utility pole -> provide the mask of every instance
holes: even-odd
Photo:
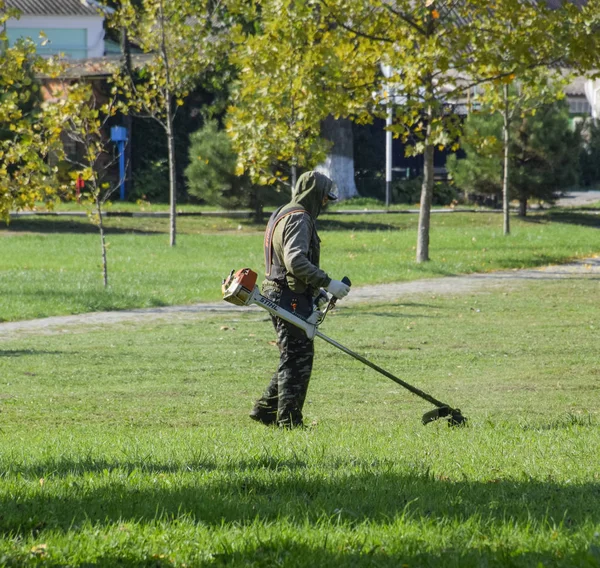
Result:
[[[123,157],[125,166],[125,178],[124,182],[125,196],[131,195],[132,187],[132,135],[132,117],[128,112],[123,118],[123,125],[127,132],[126,134],[127,142],[124,147],[124,153]],[[123,67],[127,76],[132,77],[131,53],[126,26],[121,27],[120,47],[123,59]]]
[[[387,107],[386,126],[387,127],[386,134],[386,164],[385,168],[386,186],[386,207],[389,207],[391,203],[391,193],[392,171],[392,131],[390,130],[393,120],[393,115],[392,102],[388,99]]]

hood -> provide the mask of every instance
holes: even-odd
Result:
[[[292,193],[292,198],[291,203],[301,205],[312,217],[316,219],[321,210],[324,197],[328,195],[332,189],[333,184],[332,180],[323,174],[315,171],[309,171],[304,173],[300,176]]]

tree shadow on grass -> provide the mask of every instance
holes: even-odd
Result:
[[[479,549],[447,546],[441,551],[432,552],[424,550],[425,546],[416,535],[399,535],[382,540],[382,544],[370,545],[367,537],[355,534],[344,542],[328,540],[328,531],[323,530],[321,542],[312,545],[289,537],[282,537],[276,540],[262,539],[260,534],[246,540],[244,545],[235,548],[229,543],[215,540],[212,550],[197,549],[187,565],[201,568],[220,566],[248,566],[269,568],[277,566],[341,568],[354,567],[424,567],[437,568],[441,566],[468,568],[493,567],[500,568],[521,566],[525,567],[546,566],[597,566],[600,561],[600,549],[592,544],[587,550],[569,551],[556,555],[550,553],[530,552],[506,547],[496,550],[483,541]],[[90,568],[110,567],[133,568],[169,568],[184,565],[173,557],[179,556],[174,548],[171,554],[147,554],[141,558],[133,551],[104,555],[91,562],[68,565]],[[64,566],[63,563],[45,560],[43,566],[56,568]],[[398,543],[407,552],[389,552],[388,548],[399,548]],[[251,544],[247,540],[259,541]]]
[[[145,305],[140,306],[139,296],[111,290],[103,290],[101,282],[100,272],[98,272],[97,289],[86,292],[76,291],[72,289],[19,290],[18,288],[12,288],[4,292],[5,298],[15,297],[21,300],[27,297],[32,297],[38,300],[44,299],[47,304],[53,306],[60,305],[69,306],[69,315],[85,314],[95,311],[114,311],[132,309],[157,308],[165,307],[172,304],[155,296],[148,298]],[[36,314],[35,318],[52,317],[44,313]]]
[[[425,314],[410,313],[406,312],[398,313],[390,313],[388,310],[386,313],[385,308],[381,311],[376,311],[370,310],[361,312],[361,315],[372,316],[377,318],[400,319],[428,319],[435,318],[438,316],[433,316]],[[389,307],[389,303],[386,305]]]
[[[583,213],[560,211],[558,212],[550,212],[548,215],[549,219],[553,222],[563,223],[596,228],[600,228],[600,215],[594,215]]]
[[[76,219],[54,218],[18,218],[11,221],[10,225],[0,226],[0,237],[5,230],[8,233],[29,233],[52,234],[99,234],[99,229],[88,220],[84,218],[80,220]],[[168,230],[163,231],[147,229],[138,229],[131,227],[123,228],[106,225],[105,230],[106,235],[113,234],[164,234]]]
[[[518,524],[524,528],[555,523],[569,530],[580,530],[587,524],[600,522],[600,509],[596,506],[600,495],[600,483],[561,484],[551,481],[494,479],[491,473],[488,481],[454,481],[435,477],[428,472],[406,473],[392,472],[393,463],[372,464],[366,461],[353,464],[339,474],[334,463],[330,472],[313,472],[302,459],[281,462],[267,458],[218,465],[210,460],[176,466],[158,465],[137,470],[132,462],[96,462],[90,470],[82,470],[81,465],[64,461],[61,466],[72,473],[69,490],[52,492],[53,474],[51,470],[45,473],[46,488],[35,495],[16,495],[5,492],[0,497],[0,533],[16,536],[47,529],[68,532],[72,526],[88,521],[95,526],[126,522],[149,522],[183,517],[208,526],[219,527],[225,524],[251,525],[257,518],[269,523],[284,521],[299,525],[307,522],[316,527],[324,519],[350,526],[367,522],[385,524],[400,517],[416,522],[461,524],[470,522],[487,528]],[[160,474],[174,473],[176,483]],[[97,473],[95,483],[89,483],[90,473]],[[22,473],[40,475],[45,472],[29,470]]]
[[[540,216],[533,216],[519,217],[520,220],[526,223],[539,224],[549,222],[568,224],[589,227],[600,228],[600,215],[571,211],[558,210],[554,211],[549,211]]]
[[[78,527],[89,523],[100,530],[126,523],[154,526],[154,522],[181,519],[220,530],[225,525],[249,527],[258,521],[272,526],[284,522],[301,530],[321,531],[322,543],[288,536],[238,539],[237,547],[220,537],[212,549],[192,552],[193,566],[246,565],[267,566],[286,565],[318,567],[373,566],[474,566],[599,565],[600,549],[594,545],[573,547],[558,557],[551,552],[530,552],[515,538],[515,545],[491,546],[488,539],[497,538],[503,527],[521,526],[526,532],[555,525],[568,534],[600,522],[600,509],[596,506],[600,493],[599,483],[565,485],[549,481],[490,479],[486,481],[452,481],[423,472],[391,472],[395,462],[374,464],[367,460],[331,464],[330,472],[314,472],[302,457],[282,460],[267,456],[220,463],[208,456],[183,463],[154,463],[146,459],[72,461],[67,459],[16,467],[2,474],[6,479],[16,475],[45,479],[45,487],[36,495],[17,495],[4,492],[0,498],[0,533],[14,539],[32,536],[41,540],[46,530],[76,536]],[[176,560],[147,551],[133,535],[131,545],[74,565],[94,567],[107,566],[141,567],[146,566],[174,566]],[[434,545],[424,550],[420,528],[455,525],[470,526],[481,535],[468,549],[450,542],[441,551]],[[399,518],[417,529],[402,535],[395,535],[385,528]],[[51,491],[57,476],[70,476],[68,490]],[[368,538],[360,531],[365,522],[375,537]],[[46,559],[44,566],[63,566],[62,562]],[[347,535],[338,535],[341,526]],[[381,524],[382,536],[376,532]]]
[[[401,226],[390,223],[359,221],[350,218],[348,219],[319,219],[318,223],[319,231],[346,231],[363,232],[386,231],[398,231],[405,230],[413,225],[409,224],[405,226]]]
[[[399,301],[397,302],[384,301],[380,304],[370,302],[368,306],[357,306],[338,308],[327,321],[331,324],[336,318],[345,319],[352,317],[356,317],[358,307],[361,316],[370,316],[395,319],[409,319],[422,318],[426,319],[438,317],[419,313],[409,313],[405,312],[395,313],[390,312],[390,305],[408,309],[413,308],[420,308],[436,310],[449,309],[444,307],[413,302]]]
[[[0,348],[0,357],[7,357],[36,356],[57,355],[61,355],[65,352],[61,351],[53,351],[32,349],[16,350],[4,350]]]
[[[505,272],[475,273],[464,275],[475,279],[488,278],[529,279],[561,279],[566,277],[573,278],[589,279],[591,275],[582,270],[580,273],[576,272],[569,272],[561,269],[560,267],[565,265],[578,264],[582,266],[586,264],[595,265],[600,265],[600,260],[596,259],[590,259],[575,261],[566,261],[564,255],[539,254],[534,258],[527,258],[527,268],[514,268],[523,266],[523,259],[517,257],[500,259],[495,263]],[[543,267],[545,269],[534,274],[530,272]],[[556,269],[551,268],[555,265]]]
[[[532,258],[527,258],[527,268],[530,269],[556,264],[565,264],[565,259],[563,255],[539,254]],[[517,267],[521,267],[523,264],[523,259],[507,257],[509,258],[502,258],[496,261],[500,269],[509,270],[513,270]],[[514,272],[518,276],[519,272]],[[523,267],[518,269],[523,270]]]

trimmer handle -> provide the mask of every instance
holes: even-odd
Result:
[[[328,306],[327,311],[333,308],[337,302],[338,298],[334,296],[332,296]],[[349,278],[350,277],[344,276],[341,281],[349,286],[351,286],[351,282]]]

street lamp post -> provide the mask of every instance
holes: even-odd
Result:
[[[120,200],[125,201],[125,179],[126,175],[125,168],[125,148],[127,141],[127,128],[119,126],[115,126],[111,128],[111,137],[112,141],[116,142],[119,155],[119,169],[120,191]]]
[[[389,207],[391,203],[391,193],[392,171],[392,132],[390,128],[392,126],[393,118],[393,111],[392,102],[388,99],[387,105],[386,128],[386,163],[385,167],[386,187],[386,207]]]

